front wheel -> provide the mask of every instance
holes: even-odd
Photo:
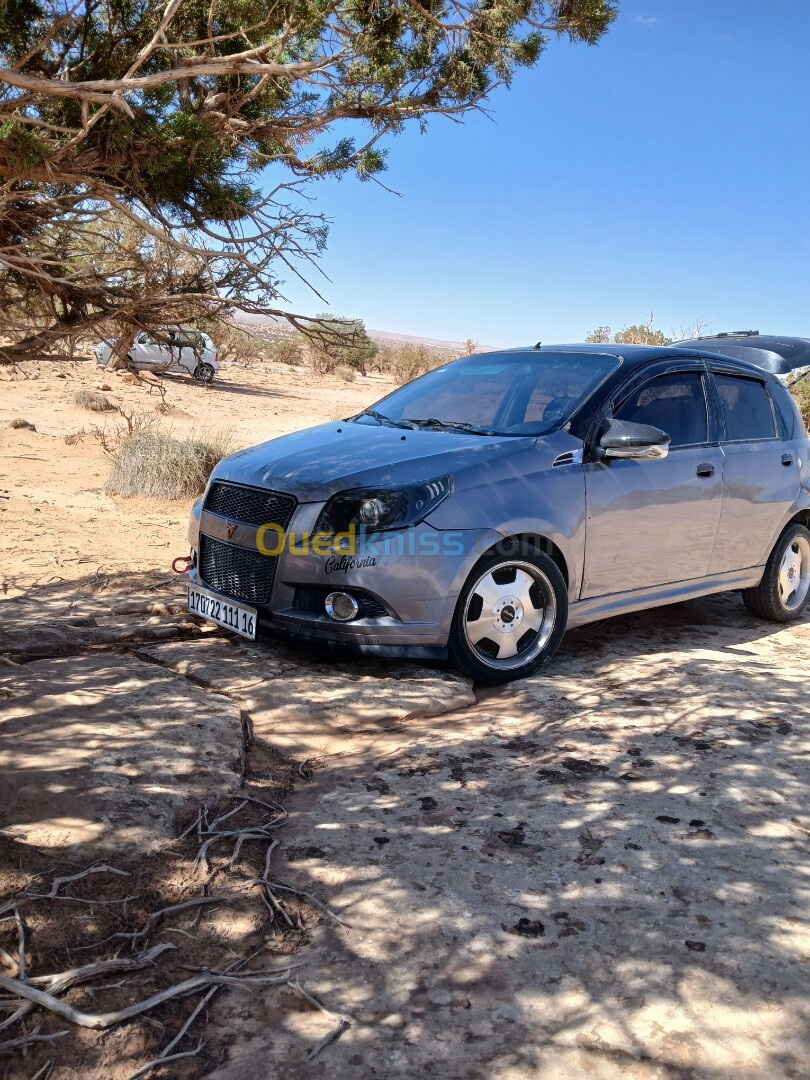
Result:
[[[746,607],[753,614],[768,620],[785,623],[797,619],[804,611],[810,598],[810,531],[803,525],[794,522],[782,533],[769,558],[760,584],[754,588],[743,590],[742,595]]]
[[[214,379],[215,371],[211,364],[203,362],[200,362],[195,369],[193,373],[194,380],[204,383],[209,383]]]
[[[565,630],[568,608],[565,582],[557,565],[549,556],[526,543],[513,543],[484,556],[475,567],[461,592],[454,615],[449,641],[451,657],[460,669],[477,681],[491,685],[502,684],[534,673],[555,653]]]

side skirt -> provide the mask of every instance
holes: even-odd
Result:
[[[738,590],[756,586],[762,578],[764,565],[725,573],[710,577],[671,583],[660,586],[590,598],[572,603],[569,608],[568,629],[598,620],[631,612],[680,602],[720,592]]]

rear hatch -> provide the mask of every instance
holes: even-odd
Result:
[[[764,335],[756,331],[738,331],[674,342],[677,347],[698,349],[746,361],[776,375],[783,377],[798,369],[810,367],[810,339],[777,335]]]

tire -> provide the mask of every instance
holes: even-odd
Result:
[[[559,568],[550,557],[532,545],[515,541],[501,544],[477,563],[462,590],[455,609],[448,645],[451,658],[458,668],[478,682],[490,685],[500,685],[535,673],[555,654],[565,630],[568,612],[567,589]]]
[[[782,533],[769,556],[761,582],[757,587],[743,590],[742,595],[746,608],[753,614],[766,620],[785,623],[798,619],[806,608],[810,599],[810,531],[798,522],[788,526]]]
[[[207,384],[213,381],[215,375],[215,371],[212,365],[208,363],[199,362],[193,373],[193,377],[196,381]]]

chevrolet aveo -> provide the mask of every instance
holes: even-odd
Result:
[[[439,367],[355,416],[271,440],[220,461],[190,520],[189,610],[251,638],[263,631],[373,655],[452,659],[459,668],[481,682],[497,684],[535,672],[554,654],[566,629],[609,616],[729,590],[740,590],[751,613],[784,623],[802,616],[810,590],[810,441],[792,397],[775,375],[749,362],[701,350],[694,348],[591,345],[543,346],[470,356]]]

